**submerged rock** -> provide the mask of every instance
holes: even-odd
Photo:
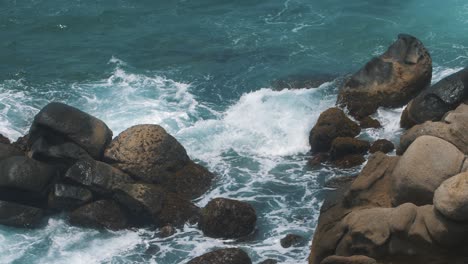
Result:
[[[44,213],[42,209],[10,202],[0,201],[0,224],[9,226],[18,227],[37,227],[40,223],[44,215]]]
[[[322,113],[318,119],[316,124],[312,129],[309,136],[309,142],[313,153],[321,152],[325,152],[329,150],[331,146],[333,140],[338,137],[354,137],[358,135],[361,131],[358,125],[348,118],[342,110],[338,108],[330,108]]]
[[[201,218],[198,225],[206,236],[217,238],[239,238],[248,235],[254,231],[257,218],[255,210],[250,204],[244,202],[223,198],[215,198],[208,203],[201,211]]]
[[[128,222],[127,217],[125,213],[119,205],[115,202],[111,200],[100,200],[95,202],[85,205],[71,212],[69,216],[69,220],[72,225],[74,225],[92,228],[104,228],[108,229],[115,230],[123,229],[128,227]]]
[[[190,160],[183,146],[173,137],[169,134],[161,127],[157,125],[138,125],[125,130],[116,137],[105,151],[104,157],[107,162],[137,179],[147,183],[164,183],[177,171],[183,168]]]
[[[422,90],[430,84],[432,73],[432,61],[428,52],[424,46],[419,40],[412,36],[404,34],[400,34],[396,42],[391,45],[385,53],[378,57],[374,58],[348,80],[344,84],[339,93],[337,103],[343,107],[347,107],[351,115],[359,119],[375,113],[378,107],[399,107],[406,104]]]
[[[235,248],[231,248],[227,249],[220,249],[204,254],[189,261],[187,264],[252,264],[251,260],[247,254],[243,250]]]
[[[289,234],[280,240],[280,243],[283,248],[288,248],[293,246],[297,246],[301,244],[304,240],[304,238],[302,236],[294,234]]]
[[[426,121],[439,121],[449,111],[454,109],[460,105],[464,100],[468,98],[468,67],[443,79],[437,83],[423,91],[408,104],[407,109],[403,114],[401,123],[402,127],[409,128],[413,124],[420,124]]]
[[[45,106],[35,117],[29,133],[29,146],[33,145],[38,139],[42,138],[48,142],[56,142],[57,136],[70,140],[86,151],[90,155],[96,159],[100,159],[106,146],[109,144],[112,138],[112,132],[104,122],[80,110],[65,104],[54,102]],[[56,132],[51,137],[51,131]]]

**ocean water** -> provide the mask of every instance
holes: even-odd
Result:
[[[250,202],[257,210],[258,220],[256,233],[241,241],[206,238],[195,226],[188,225],[169,238],[161,239],[154,230],[138,229],[115,232],[78,228],[68,225],[64,216],[54,216],[41,229],[25,230],[0,226],[0,263],[162,263],[184,263],[189,259],[217,248],[242,247],[256,263],[267,258],[277,259],[281,263],[306,263],[311,239],[317,222],[319,209],[327,192],[323,185],[326,180],[338,176],[357,173],[360,168],[342,171],[331,167],[307,168],[308,134],[321,112],[334,104],[340,79],[358,69],[373,56],[380,54],[395,40],[398,33],[409,33],[421,39],[431,53],[434,66],[433,82],[466,66],[468,61],[468,2],[460,0],[353,1],[323,0],[176,0],[172,1],[150,0],[133,1],[127,0],[0,0],[0,133],[15,139],[27,132],[34,115],[49,101],[61,101],[77,107],[104,120],[116,135],[131,125],[146,123],[160,124],[183,144],[192,158],[206,166],[217,175],[216,183],[205,195],[194,202],[203,207],[213,197],[227,197]],[[398,126],[401,109],[380,109],[376,115],[385,128],[364,130],[361,137],[371,139],[386,138],[397,142],[401,132]],[[277,80],[307,79],[328,81],[312,89],[280,90]],[[299,247],[283,249],[278,241],[290,232],[306,237],[306,242]],[[146,250],[158,246],[158,253],[146,254]]]

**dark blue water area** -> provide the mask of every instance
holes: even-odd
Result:
[[[184,263],[188,259],[221,247],[242,247],[256,263],[267,258],[277,259],[282,263],[305,263],[323,199],[329,190],[323,187],[325,181],[333,177],[357,174],[360,168],[343,171],[328,167],[308,168],[308,133],[322,111],[334,105],[342,76],[355,72],[371,58],[384,52],[400,33],[412,34],[420,39],[430,51],[434,65],[433,82],[468,65],[468,2],[458,0],[437,1],[356,0],[352,1],[324,0],[245,0],[233,1],[217,0],[153,1],[93,0],[0,0],[0,133],[15,139],[27,132],[34,115],[49,101],[61,101],[82,109],[104,120],[116,135],[132,125],[144,123],[160,124],[182,143],[191,157],[217,174],[215,185],[202,197],[193,202],[202,207],[213,197],[225,197],[244,200],[252,204],[258,212],[257,231],[242,241],[229,241],[207,238],[194,226],[187,225],[170,238],[160,239],[154,230],[142,229],[115,232],[91,230],[69,226],[63,214],[45,220],[44,227],[32,231],[0,227],[0,263]],[[400,131],[398,123],[401,109],[380,109],[375,116],[383,125],[383,129],[367,129],[360,136],[368,139],[387,138],[397,142]],[[307,241],[299,247],[283,249],[278,241],[288,233],[301,234]],[[313,80],[319,88],[308,89],[280,90],[281,86],[295,80]],[[156,245],[161,250],[148,256],[145,251]]]

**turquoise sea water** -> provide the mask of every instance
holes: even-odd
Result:
[[[27,131],[33,117],[43,105],[53,100],[68,103],[99,117],[111,127],[115,135],[134,124],[155,123],[162,125],[184,145],[192,158],[205,165],[218,175],[217,182],[208,193],[195,202],[202,207],[213,197],[228,197],[248,201],[254,205],[258,213],[258,228],[254,235],[242,241],[228,241],[206,238],[193,226],[186,226],[172,237],[160,240],[153,230],[144,229],[110,232],[70,227],[61,215],[50,219],[42,229],[24,230],[0,227],[0,263],[180,263],[216,248],[237,246],[246,250],[255,263],[267,258],[274,258],[283,263],[305,263],[321,203],[326,192],[322,185],[328,178],[357,172],[359,168],[343,172],[329,167],[307,169],[308,133],[321,112],[334,104],[339,77],[354,72],[373,56],[380,54],[402,32],[411,34],[421,39],[431,53],[434,64],[434,81],[468,64],[468,2],[459,0],[378,1],[298,0],[183,0],[176,1],[146,0],[137,1],[109,0],[0,0],[0,133],[15,139]],[[363,137],[398,139],[398,121],[400,110],[381,109],[376,116],[384,125],[384,129],[364,131]],[[332,80],[316,89],[283,90],[271,89],[276,80],[300,78],[321,79],[324,75]],[[307,242],[299,248],[282,249],[278,241],[289,232],[306,236]],[[155,245],[161,249],[155,254],[145,254],[146,249]]]

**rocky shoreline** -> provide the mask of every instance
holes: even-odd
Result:
[[[309,260],[309,264],[366,264],[377,263],[386,264],[427,263],[466,263],[468,259],[466,251],[468,228],[468,163],[466,158],[468,153],[468,71],[464,69],[430,86],[432,66],[429,53],[419,40],[408,35],[400,35],[384,54],[372,60],[345,82],[338,97],[337,105],[348,110],[350,115],[359,121],[367,119],[378,107],[400,107],[408,104],[401,117],[401,127],[406,129],[401,138],[395,155],[385,155],[394,148],[384,140],[374,143],[375,148],[367,163],[358,176],[335,179],[332,185],[335,189],[325,200],[321,209],[318,225],[313,238]],[[312,166],[321,162],[331,162],[336,165],[354,166],[362,163],[370,144],[356,138],[359,133],[359,126],[339,108],[333,108],[324,112],[311,132],[310,141],[314,156],[311,161]],[[336,162],[341,159],[347,162]]]

